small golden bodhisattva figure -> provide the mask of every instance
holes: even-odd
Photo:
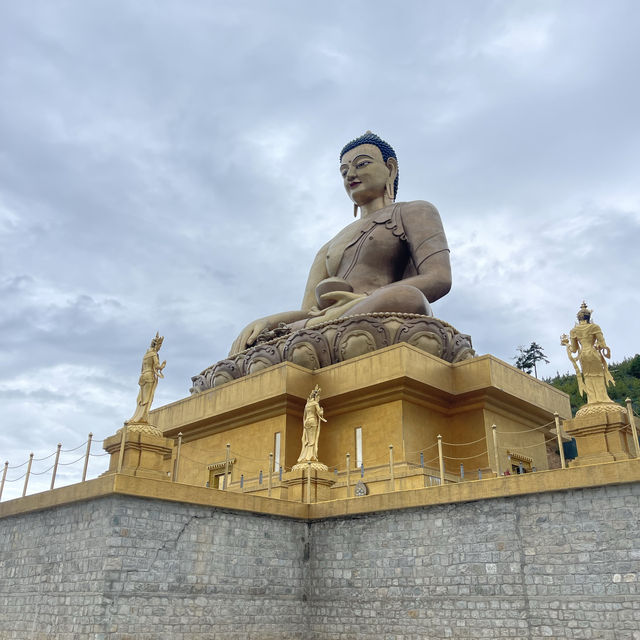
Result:
[[[606,359],[610,359],[610,350],[605,341],[601,328],[596,324],[591,322],[592,310],[588,309],[584,301],[577,315],[578,322],[571,330],[568,337],[565,333],[561,337],[561,345],[566,347],[568,356],[574,367],[577,376],[579,392],[587,397],[587,404],[578,411],[576,415],[583,415],[600,409],[606,411],[609,407],[620,408],[608,397],[607,385],[616,383],[609,371]]]

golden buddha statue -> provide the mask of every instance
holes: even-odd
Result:
[[[369,132],[345,145],[340,155],[340,171],[346,192],[354,204],[354,216],[360,210],[360,217],[341,231],[318,251],[309,274],[301,309],[279,313],[251,322],[233,343],[230,356],[255,345],[260,336],[272,336],[274,331],[285,326],[292,331],[317,326],[329,321],[347,316],[385,312],[405,313],[432,316],[430,304],[448,293],[452,284],[448,245],[438,212],[432,204],[424,201],[395,202],[398,186],[398,164],[395,152],[391,146],[376,135]]]

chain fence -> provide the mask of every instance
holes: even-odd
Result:
[[[334,474],[334,487],[346,486],[348,496],[353,494],[352,489],[359,482],[387,482],[391,491],[403,486],[407,477],[423,476],[424,480],[422,487],[487,479],[496,475],[495,468],[501,476],[518,475],[537,471],[532,459],[522,454],[531,449],[542,448],[546,460],[548,445],[556,442],[559,449],[567,438],[560,427],[553,436],[547,432],[555,420],[526,429],[500,431],[495,424],[491,430],[492,447],[488,446],[486,436],[465,442],[446,442],[438,435],[435,442],[425,443],[419,449],[403,450],[400,462],[394,460],[394,446],[390,444],[388,454],[379,453],[374,457],[361,457],[360,464],[353,464],[351,453],[345,453],[342,457],[344,463],[328,467],[328,471]],[[258,492],[270,492],[283,482],[283,476],[294,468],[284,465],[272,451],[259,458],[233,449],[229,443],[226,448],[208,449],[197,448],[197,458],[182,452],[181,459],[189,463],[191,470],[206,466],[209,472],[206,486],[224,490]],[[544,433],[542,440],[512,446],[513,435],[525,436],[533,432]],[[204,459],[217,461],[213,464],[205,464]],[[566,461],[562,457],[561,466],[566,468]],[[305,463],[302,463],[302,472],[306,471]],[[200,472],[199,478],[207,476]],[[309,473],[314,471],[309,465]],[[193,477],[193,470],[188,476]]]
[[[87,440],[75,447],[68,449],[63,449],[61,444],[51,453],[42,457],[35,457],[34,452],[22,463],[13,465],[5,461],[0,473],[0,500],[4,501],[84,481],[88,478],[95,477],[106,470],[108,463],[107,452],[96,453],[101,450],[104,439],[99,440],[93,439],[93,434],[89,432]],[[84,451],[78,456],[80,450]]]

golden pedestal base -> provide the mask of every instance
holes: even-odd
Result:
[[[334,483],[334,474],[326,470],[322,470],[311,468],[310,472],[311,478],[309,478],[309,469],[296,469],[283,474],[281,489],[281,498],[292,501],[296,501],[312,503],[331,500],[330,491],[331,487]]]
[[[404,342],[313,371],[288,361],[151,411],[150,420],[168,437],[181,439],[180,483],[206,486],[210,468],[224,469],[227,443],[230,451],[230,490],[241,491],[263,495],[269,467],[289,469],[297,465],[301,450],[305,401],[316,384],[321,388],[325,419],[318,444],[318,460],[340,474],[313,473],[312,500],[346,498],[346,467],[351,467],[351,491],[361,473],[356,461],[360,458],[365,472],[364,480],[370,494],[391,492],[390,462],[392,458],[395,470],[394,491],[433,485],[439,480],[438,435],[442,435],[442,450],[447,482],[457,482],[463,471],[467,479],[502,472],[510,467],[510,456],[527,456],[538,470],[549,469],[549,427],[557,410],[561,418],[571,417],[568,395],[488,355],[451,364]],[[274,480],[271,496],[292,500],[307,500],[304,485],[307,464],[293,475],[286,474],[287,486]],[[497,424],[498,456],[494,450],[492,424]],[[165,471],[170,471],[171,460],[166,460]]]
[[[173,440],[138,429],[128,427],[125,435],[124,454],[120,473],[142,477],[167,480],[171,479],[167,472],[167,462],[171,459],[173,448]],[[116,434],[106,439],[103,448],[111,455],[109,469],[104,475],[116,473],[118,469],[122,439],[122,430],[119,430]]]
[[[317,461],[312,461],[310,462],[299,462],[292,467],[292,471],[301,470],[306,471],[309,467],[313,470],[324,471],[328,471],[328,467],[322,463]]]
[[[569,436],[575,438],[578,453],[578,457],[569,463],[569,466],[578,466],[631,459],[629,448],[630,427],[627,412],[621,407],[612,403],[605,405],[592,405],[592,411],[580,410],[575,418],[564,421],[564,429]]]

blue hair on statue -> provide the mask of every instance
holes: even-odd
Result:
[[[345,153],[360,145],[369,144],[376,146],[380,150],[384,163],[390,157],[394,158],[397,163],[397,157],[393,148],[385,141],[375,134],[368,130],[365,134],[351,141],[345,145],[340,154],[340,161]],[[399,179],[399,172],[398,170],[394,183],[394,199],[397,194]]]

